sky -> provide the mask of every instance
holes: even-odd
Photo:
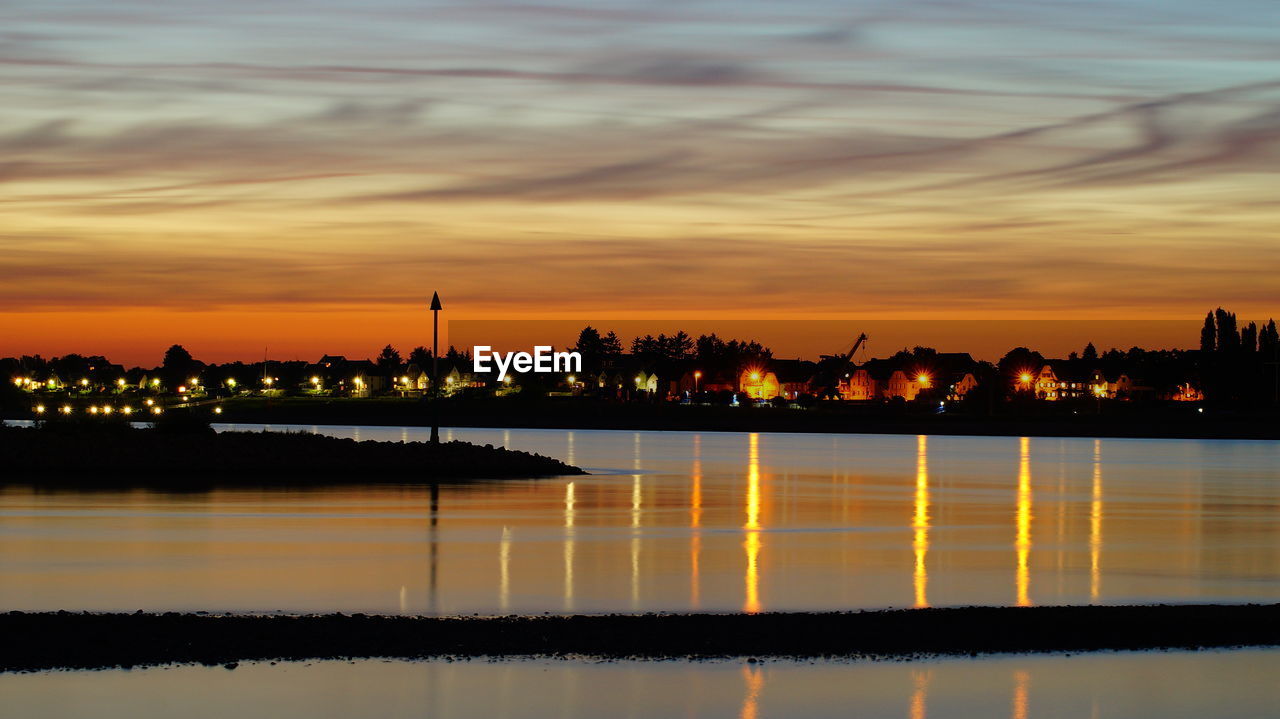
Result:
[[[667,320],[909,319],[918,320],[1081,319],[1198,321],[1209,308],[1226,305],[1247,320],[1279,315],[1280,220],[1275,171],[1280,165],[1280,6],[1272,0],[942,1],[937,2],[617,0],[549,4],[355,0],[10,0],[0,5],[0,354],[99,352],[128,363],[155,363],[169,343],[182,342],[202,359],[374,354],[388,342],[407,348],[430,340],[426,301],[439,289],[449,319],[663,318]]]

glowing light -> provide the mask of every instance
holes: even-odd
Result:
[[[576,380],[574,375],[569,375],[567,379],[568,383],[570,384],[574,384]]]
[[[758,371],[752,371],[749,378],[753,381],[759,381],[761,376]]]
[[[157,415],[161,414],[163,410],[159,407],[152,407],[151,411],[153,415]]]
[[[155,378],[151,380],[151,383],[153,387],[158,387],[160,384],[160,380],[159,378]]]
[[[189,384],[193,386],[199,386],[199,379],[194,377],[192,379],[191,377]]]
[[[642,382],[642,376],[638,375],[635,379],[636,384],[641,384]]]
[[[16,378],[13,380],[15,385],[19,386],[19,387],[23,385],[26,381],[24,378]]]
[[[234,388],[238,382],[234,378],[230,378],[226,380],[226,383],[229,388]]]
[[[187,387],[185,386],[179,386],[176,391],[180,394],[186,393],[187,391]]]
[[[42,405],[37,405],[35,408],[35,412],[38,414],[43,414],[45,411],[45,407]]]
[[[1032,378],[1031,374],[1023,372],[1019,378],[1021,383],[1025,384],[1029,384],[1031,382]]]
[[[406,376],[401,376],[400,380],[402,384],[408,384],[410,379]]]
[[[144,403],[148,406],[153,406],[155,403],[153,399],[146,399]]]
[[[504,384],[510,385],[512,381],[512,377],[508,376],[503,379]],[[452,381],[450,377],[450,382]]]
[[[97,414],[99,410],[100,409],[96,406],[91,406],[89,409],[90,414]]]
[[[449,384],[453,384],[455,379],[451,376],[450,376],[446,378],[446,383]]]
[[[126,386],[126,380],[123,378],[121,378],[117,380],[117,386],[122,388]]]
[[[113,410],[114,409],[110,406],[102,406],[101,410],[103,414],[111,414]]]
[[[133,410],[131,406],[125,406],[120,409],[122,413],[127,415],[132,414]]]
[[[313,376],[310,380],[311,384],[317,386],[321,385],[321,381],[319,377]]]
[[[65,405],[59,409],[64,414],[70,415],[73,411],[73,408],[69,405]]]
[[[215,407],[213,411],[216,414],[222,414],[223,411],[222,407]]]
[[[81,386],[88,386],[89,384],[89,380],[87,379],[82,378],[80,381]]]
[[[274,378],[269,377],[265,377],[263,381],[265,385],[270,386],[274,383]]]
[[[702,376],[702,372],[700,371],[694,371],[694,377],[699,380]]]
[[[921,373],[916,376],[916,382],[922,387],[927,388],[931,386],[931,377],[926,373]]]

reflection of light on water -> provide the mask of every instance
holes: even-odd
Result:
[[[760,484],[759,461],[759,433],[750,433],[749,438],[747,499],[745,528],[746,534],[744,545],[746,552],[746,598],[744,606],[744,613],[757,613],[761,611],[759,596],[759,571],[758,562],[761,545],[760,530]]]
[[[914,530],[913,547],[915,564],[914,575],[915,607],[927,607],[927,573],[925,561],[928,549],[929,515],[929,500],[927,454],[927,437],[919,434],[918,441],[916,487],[912,525]]]
[[[511,534],[507,527],[503,527],[499,549],[499,566],[500,572],[499,605],[502,611],[508,611],[510,602],[510,580],[509,573]]]
[[[909,719],[925,719],[927,715],[927,701],[928,687],[932,677],[932,671],[913,671],[913,682],[914,686],[909,711]]]
[[[748,664],[743,666],[743,675],[746,686],[746,691],[742,708],[739,719],[757,719],[759,710],[759,699],[764,683],[763,670],[757,665]]]
[[[573,610],[574,583],[575,519],[575,483],[570,482],[566,485],[565,494],[565,510],[564,579],[564,605],[566,610]]]
[[[576,465],[575,439],[575,433],[572,431],[567,431],[567,442],[566,463],[570,465]]]
[[[1023,670],[1014,671],[1015,685],[1011,715],[1012,719],[1027,719],[1028,715],[1028,693],[1030,678],[1029,672]]]
[[[640,596],[639,576],[641,544],[639,532],[641,524],[642,508],[642,488],[640,475],[633,475],[631,523],[632,533],[630,546],[631,554],[631,600],[633,609],[638,608]]]
[[[1020,440],[1020,457],[1017,496],[1016,523],[1017,527],[1015,545],[1017,560],[1016,578],[1018,606],[1031,606],[1029,594],[1029,555],[1031,547],[1031,524],[1032,520],[1031,507],[1032,498],[1031,491],[1031,476],[1029,447],[1030,439],[1023,436]]]
[[[1101,440],[1094,440],[1094,457],[1092,495],[1090,514],[1090,592],[1091,602],[1096,602],[1100,595],[1100,554],[1102,542],[1102,520],[1103,516],[1102,489]]]
[[[691,607],[697,609],[700,603],[700,562],[701,540],[702,498],[702,475],[700,455],[701,435],[694,435],[694,457],[691,475],[692,481],[691,508],[691,555],[690,559],[691,589]]]
[[[407,586],[402,585],[399,592],[399,610],[401,614],[405,613],[407,609]]]

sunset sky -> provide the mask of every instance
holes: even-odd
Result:
[[[1280,315],[1280,41],[1280,4],[1273,0],[949,1],[925,2],[624,0],[550,4],[368,0],[7,0],[0,13],[0,354],[98,352],[128,363],[156,363],[167,344],[181,341],[203,360],[373,353],[388,341],[405,348],[430,341],[425,304],[437,288],[454,320],[530,318],[1090,318],[1198,320],[1209,307],[1228,306],[1245,320]]]

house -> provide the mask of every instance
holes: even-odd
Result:
[[[869,370],[864,367],[855,369],[845,374],[839,385],[839,394],[842,399],[856,401],[864,401],[877,399],[879,395],[877,382]]]
[[[745,368],[738,375],[738,392],[752,399],[771,399],[780,395],[781,390],[778,378],[775,372],[759,367],[754,366]]]

